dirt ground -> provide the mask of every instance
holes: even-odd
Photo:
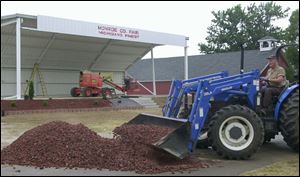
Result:
[[[66,113],[54,113],[50,114],[44,113],[40,114],[12,115],[1,117],[1,149],[11,143],[27,130],[42,124],[56,120],[65,121],[71,123],[82,123],[102,136],[107,137],[112,137],[111,131],[116,127],[132,119],[141,112],[159,115],[161,115],[161,108],[154,109],[128,110],[111,111]],[[252,159],[245,161],[232,161],[221,159],[210,149],[198,150],[193,154],[203,158],[220,160],[220,164],[206,169],[201,169],[191,172],[193,173],[175,174],[176,175],[247,175],[263,175],[282,174],[288,174],[295,175],[299,174],[299,154],[292,151],[286,145],[281,136],[277,136],[272,142],[264,145],[259,152],[254,155]],[[5,165],[1,165],[1,175],[50,175],[54,174],[61,175],[138,175],[132,172],[118,172],[90,170],[76,170],[78,171],[59,169],[49,169],[41,170],[28,167],[13,167]],[[290,168],[281,168],[281,174],[277,173],[275,169],[286,166]],[[175,175],[170,173],[165,175]]]

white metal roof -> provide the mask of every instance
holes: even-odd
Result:
[[[143,30],[102,24],[50,17],[46,16],[34,16],[20,14],[1,16],[1,67],[16,67],[16,27],[14,23],[9,23],[18,18],[23,18],[21,34],[21,62],[22,68],[32,68],[35,62],[40,63],[40,68],[59,69],[67,69],[78,70],[89,69],[97,71],[125,71],[128,67],[148,53],[153,47],[161,45],[172,45],[186,47],[186,37],[184,36]]]

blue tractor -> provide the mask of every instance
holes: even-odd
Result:
[[[166,103],[163,109],[163,116],[159,116],[141,113],[127,124],[150,124],[174,128],[174,131],[152,145],[181,159],[191,154],[199,144],[207,143],[221,156],[228,159],[247,159],[258,150],[264,141],[268,141],[272,138],[279,132],[281,132],[287,144],[298,153],[299,149],[299,84],[296,83],[287,85],[281,95],[274,99],[274,114],[270,116],[260,115],[260,97],[259,86],[260,70],[253,70],[249,72],[243,72],[243,47],[242,46],[241,69],[241,73],[236,75],[231,76],[225,71],[205,76],[184,80],[173,80]],[[277,49],[276,56],[277,56],[282,47]],[[193,100],[189,101],[190,97]]]

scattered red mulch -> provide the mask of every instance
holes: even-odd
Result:
[[[1,110],[13,111],[14,110],[30,110],[51,109],[58,109],[79,108],[88,108],[107,107],[111,107],[111,102],[107,100],[99,99],[61,99],[41,100],[19,100],[13,101],[9,100],[1,100]],[[15,107],[11,105],[14,101],[15,102]]]
[[[43,168],[48,167],[89,168],[105,169],[123,171],[134,171],[138,173],[146,173],[150,174],[168,172],[184,171],[199,168],[206,168],[215,163],[214,161],[205,161],[190,157],[181,160],[177,159],[162,151],[158,151],[149,145],[167,134],[171,130],[167,128],[157,126],[141,125],[124,125],[114,130],[115,138],[111,139],[103,138],[83,125],[82,124],[72,125],[64,122],[56,121],[32,129],[26,132],[10,145],[5,148],[1,151],[1,164],[24,165],[33,166]]]

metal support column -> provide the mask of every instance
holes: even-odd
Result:
[[[187,42],[189,39],[187,36],[186,40],[186,44],[184,48],[184,79],[187,80],[188,78],[188,59],[187,48],[188,50]]]
[[[17,100],[20,100],[21,98],[21,18],[19,18],[17,19],[16,28],[16,96]]]
[[[153,84],[153,95],[156,95],[156,87],[155,72],[155,66],[153,54],[153,49],[151,49],[151,53],[152,67],[152,76],[153,82],[152,80]]]

